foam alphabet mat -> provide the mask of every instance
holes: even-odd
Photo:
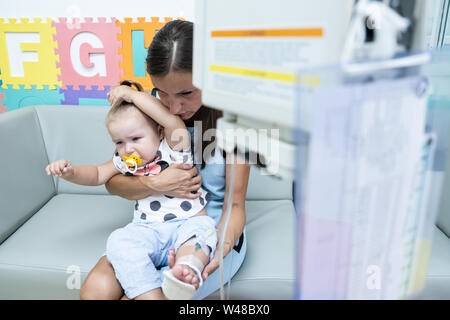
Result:
[[[74,19],[70,21],[66,18],[53,19],[49,18],[45,19],[36,18],[32,19],[0,19],[0,113],[32,105],[44,104],[57,105],[108,105],[106,97],[110,88],[125,78],[140,82],[147,91],[153,88],[150,79],[146,73],[145,62],[148,47],[156,33],[169,21],[174,19],[170,17],[132,18],[117,19],[100,17],[96,18]]]

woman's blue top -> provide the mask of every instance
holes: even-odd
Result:
[[[222,209],[225,195],[226,183],[226,162],[220,150],[216,149],[214,153],[207,161],[205,167],[201,170],[201,164],[196,164],[197,167],[202,177],[202,186],[204,190],[210,194],[207,197],[207,203],[206,208],[208,215],[216,221],[217,226],[222,214]],[[191,144],[192,146],[195,140],[194,133],[194,127],[188,127],[191,137]]]

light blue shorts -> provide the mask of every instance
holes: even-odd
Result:
[[[196,216],[186,219],[174,219],[163,222],[133,222],[122,228],[118,229],[111,233],[107,241],[106,250],[106,254],[107,258],[112,265],[114,269],[116,277],[124,290],[127,297],[131,299],[156,288],[161,287],[162,282],[157,267],[166,266],[170,247],[174,247],[176,251],[185,242],[193,237],[203,239],[204,243],[211,248],[210,259],[214,256],[217,240],[217,235],[215,227],[215,222],[210,216]]]

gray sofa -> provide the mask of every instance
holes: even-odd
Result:
[[[113,230],[126,224],[131,220],[133,209],[132,201],[109,195],[104,187],[87,187],[79,186],[46,175],[44,169],[48,162],[65,157],[78,165],[104,162],[110,158],[113,146],[105,128],[105,116],[108,109],[103,107],[58,106],[39,106],[20,109],[0,115],[0,147],[2,151],[0,181],[0,299],[79,299],[78,285],[83,282],[88,273],[104,252],[106,239]],[[295,268],[294,238],[295,226],[295,217],[292,199],[292,182],[260,175],[256,169],[252,168],[246,204],[247,214],[247,253],[245,261],[232,281],[230,299],[292,299],[294,294]],[[416,298],[450,299],[450,215],[441,214],[435,232],[426,287]],[[218,299],[220,295],[216,291],[207,299]]]
[[[0,175],[0,299],[80,299],[76,281],[82,282],[104,252],[107,237],[116,228],[126,225],[132,218],[134,202],[118,197],[109,195],[104,187],[87,187],[75,185],[46,175],[44,168],[49,162],[63,158],[70,159],[75,165],[103,163],[110,158],[114,147],[104,125],[107,107],[59,106],[39,106],[20,109],[0,115],[0,146],[3,155],[0,160],[0,164],[5,168]],[[252,169],[246,204],[247,214],[247,253],[246,258],[238,273],[232,280],[230,299],[292,299],[294,286],[294,209],[292,199],[292,183],[260,175],[258,170]],[[207,298],[214,299],[220,298],[217,292]],[[80,278],[76,279],[79,270]]]

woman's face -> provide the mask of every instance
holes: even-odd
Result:
[[[151,76],[152,83],[158,92],[161,102],[166,106],[167,106],[172,114],[180,116],[184,120],[190,119],[199,109],[202,105],[201,100],[201,91],[192,85],[192,73],[188,72],[171,72],[164,76]]]

